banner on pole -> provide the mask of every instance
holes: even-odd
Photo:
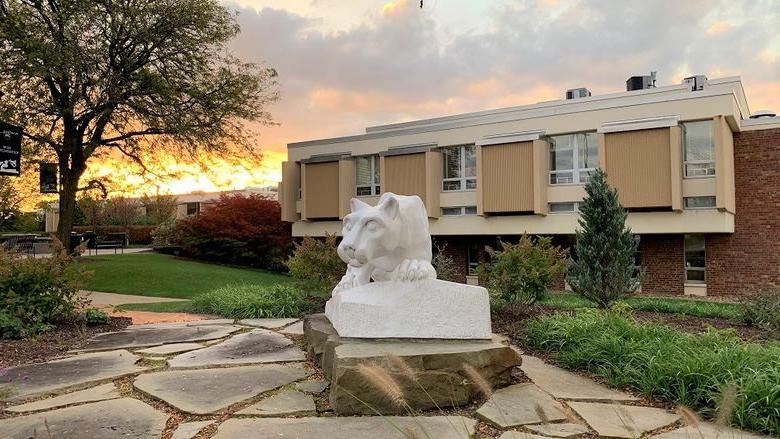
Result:
[[[57,163],[40,163],[40,193],[47,194],[58,193],[58,180]]]
[[[0,175],[13,176],[19,176],[21,171],[21,146],[22,128],[2,122],[0,122]]]

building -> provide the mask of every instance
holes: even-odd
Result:
[[[426,204],[435,243],[458,260],[464,281],[474,282],[474,268],[484,257],[484,246],[518,238],[521,234],[552,235],[558,244],[572,246],[585,179],[594,169],[603,167],[629,213],[628,224],[640,241],[637,263],[645,270],[641,290],[652,294],[743,295],[769,283],[780,284],[780,119],[768,112],[751,116],[739,76],[707,80],[703,75],[685,79],[682,84],[656,87],[654,75],[629,78],[626,91],[594,97],[585,89],[569,90],[563,100],[367,128],[365,134],[289,144],[280,191],[283,219],[292,222],[293,236],[318,236],[339,232],[353,196],[374,204],[380,191],[419,195]]]
[[[257,194],[272,198],[277,200],[277,187],[271,186],[266,186],[262,187],[249,187],[242,190],[233,190],[213,192],[196,191],[186,194],[173,195],[176,199],[176,219],[182,219],[190,216],[199,214],[203,209],[207,209],[209,205],[213,204],[223,195],[227,195],[240,194],[244,195]],[[57,203],[52,203],[44,213],[45,217],[45,231],[51,233],[56,232],[59,220],[59,212]],[[138,213],[140,217],[146,214],[142,198],[130,198],[130,200],[136,201],[138,205]]]

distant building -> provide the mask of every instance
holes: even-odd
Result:
[[[180,219],[199,214],[217,201],[221,195],[244,194],[242,195],[258,194],[278,200],[278,194],[277,187],[271,186],[265,186],[263,187],[249,187],[242,190],[234,190],[211,192],[196,191],[186,194],[181,194],[175,195],[177,202],[176,219]],[[45,220],[46,232],[55,232],[57,228],[59,219],[58,207],[56,203],[52,203],[49,210],[45,211]],[[146,213],[144,207],[140,205],[138,213],[142,215]],[[142,198],[133,198],[140,202]]]
[[[567,247],[574,246],[574,233],[578,226],[578,205],[584,197],[584,185],[595,168],[606,169],[609,183],[618,190],[621,202],[629,210],[628,223],[640,242],[636,262],[644,271],[641,289],[648,293],[680,295],[744,294],[770,283],[780,284],[780,119],[771,111],[750,113],[740,77],[713,79],[695,75],[678,85],[655,87],[655,75],[628,78],[627,91],[593,97],[587,89],[568,90],[563,100],[366,128],[364,134],[288,144],[288,161],[283,163],[280,197],[283,220],[291,222],[293,236],[319,236],[339,232],[353,196],[373,205],[383,191],[419,196],[426,203],[433,240],[459,263],[462,281],[476,282],[476,266],[485,258],[484,245],[496,246],[498,240],[516,240],[522,233],[553,236],[554,242]]]

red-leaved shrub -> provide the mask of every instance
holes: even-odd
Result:
[[[292,247],[290,223],[281,222],[281,213],[280,204],[275,200],[256,194],[232,194],[221,196],[217,202],[207,207],[198,215],[177,222],[175,235],[185,255],[200,259],[230,264],[244,265],[277,270],[284,270],[284,262]]]

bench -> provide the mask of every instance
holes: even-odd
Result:
[[[91,251],[94,250],[97,256],[99,249],[114,249],[114,253],[117,254],[117,250],[121,250],[122,255],[124,252],[124,248],[126,247],[127,237],[127,233],[110,233],[105,236],[105,238],[101,238],[94,232],[86,232],[82,235],[87,242],[88,255],[91,255]]]
[[[24,235],[7,235],[0,237],[0,246],[5,252],[21,254],[26,254],[35,256],[35,244],[36,236],[34,235],[26,234]]]

